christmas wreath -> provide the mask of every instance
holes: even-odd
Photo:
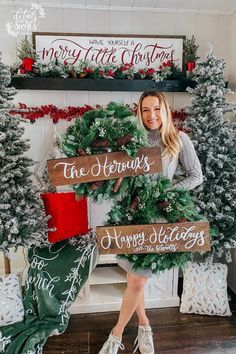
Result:
[[[89,195],[96,201],[111,199],[115,196],[118,197],[111,210],[108,214],[107,226],[116,225],[123,225],[159,223],[172,223],[190,221],[198,221],[204,219],[195,208],[188,191],[181,189],[175,189],[169,180],[159,175],[144,175],[140,176],[122,178],[115,180],[101,181],[93,183],[86,183],[73,186],[77,194],[84,195]],[[127,106],[117,104],[112,101],[105,110],[101,108],[91,111],[85,113],[82,119],[77,119],[71,127],[69,127],[62,140],[62,146],[64,151],[68,157],[96,154],[107,152],[123,150],[127,152],[130,156],[135,157],[138,149],[147,146],[147,135],[145,131],[139,127],[138,120]],[[123,258],[133,263],[133,269],[151,269],[153,273],[182,265],[192,258],[192,254],[188,252],[178,253],[126,254],[117,256]],[[213,230],[211,230],[211,236],[213,236]]]
[[[105,108],[98,108],[97,110],[89,111],[84,114],[82,119],[76,119],[74,123],[69,127],[66,133],[62,138],[62,148],[64,152],[68,157],[81,156],[119,151],[126,151],[128,155],[135,157],[138,149],[147,146],[147,135],[145,131],[140,129],[137,117],[133,116],[133,112],[129,107],[112,102]],[[116,179],[79,184],[74,186],[75,194],[90,196],[96,201],[111,199],[111,198],[124,196],[128,193],[130,181],[133,177],[127,177],[123,179]]]
[[[158,223],[171,223],[191,221],[199,221],[204,219],[197,211],[188,192],[183,189],[175,189],[171,186],[171,182],[166,178],[159,176],[156,181],[152,181],[148,175],[144,176],[139,176],[135,178],[135,183],[131,183],[130,193],[116,205],[112,209],[108,214],[107,226],[116,225],[132,225]],[[151,269],[153,273],[174,267],[181,266],[186,262],[192,258],[192,254],[188,252],[166,253],[162,254],[158,253],[150,254],[130,254],[118,255],[118,257],[126,259],[133,263],[133,269]]]

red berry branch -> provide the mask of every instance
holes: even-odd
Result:
[[[34,123],[37,119],[42,118],[46,116],[49,116],[53,121],[53,123],[57,123],[60,119],[70,121],[73,119],[77,117],[82,117],[85,112],[96,109],[96,107],[88,106],[90,105],[85,105],[81,107],[75,107],[69,106],[65,108],[59,108],[54,105],[46,105],[38,107],[29,107],[23,103],[19,103],[19,109],[14,109],[10,111],[10,114],[18,114],[23,118],[28,120],[32,123]]]
[[[59,108],[54,105],[50,104],[37,107],[29,107],[25,104],[19,102],[19,108],[11,110],[10,113],[20,115],[24,119],[28,120],[33,124],[37,119],[46,117],[46,116],[50,117],[53,121],[53,123],[57,123],[60,120],[65,120],[70,121],[78,117],[82,117],[85,112],[99,108],[102,106],[98,105],[94,107],[89,105],[85,105],[81,107],[76,107],[70,106],[63,108]],[[187,119],[187,115],[182,108],[180,111],[172,111],[173,122],[178,129],[183,131],[188,132],[187,129],[183,128],[184,121]],[[121,139],[117,142],[118,146],[124,145],[130,141],[131,137],[127,135]],[[135,116],[137,113],[137,104],[127,105],[134,113]],[[94,144],[98,143],[98,147],[102,147],[100,141]]]

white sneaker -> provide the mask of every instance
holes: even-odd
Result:
[[[139,325],[138,330],[138,335],[134,343],[134,347],[136,344],[136,346],[133,353],[135,353],[139,348],[140,353],[143,354],[154,354],[154,350],[153,335],[151,328],[149,325],[143,326]]]
[[[124,350],[125,348],[123,344],[122,344],[120,339],[112,334],[112,332],[111,332],[107,340],[103,345],[102,349],[100,350],[98,354],[117,354],[119,349]]]

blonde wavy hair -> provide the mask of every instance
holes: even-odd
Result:
[[[172,120],[172,116],[169,104],[166,98],[161,92],[155,91],[147,91],[149,92],[144,92],[141,96],[139,100],[138,106],[137,113],[141,127],[146,129],[143,123],[142,116],[142,103],[144,98],[151,96],[159,98],[160,108],[160,115],[162,122],[162,124],[159,131],[162,143],[164,148],[163,149],[162,156],[164,159],[167,158],[177,157],[182,145],[180,139],[178,130],[175,127]]]

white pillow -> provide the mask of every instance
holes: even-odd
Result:
[[[229,307],[227,292],[227,265],[219,263],[215,263],[211,264],[207,263],[198,263],[188,262],[186,266],[183,269],[183,291],[181,301],[180,312],[185,313],[189,313],[224,316],[229,316],[232,314]]]
[[[0,327],[22,321],[24,317],[24,309],[22,301],[22,295],[18,277],[16,274],[8,274],[10,275],[0,276]]]

